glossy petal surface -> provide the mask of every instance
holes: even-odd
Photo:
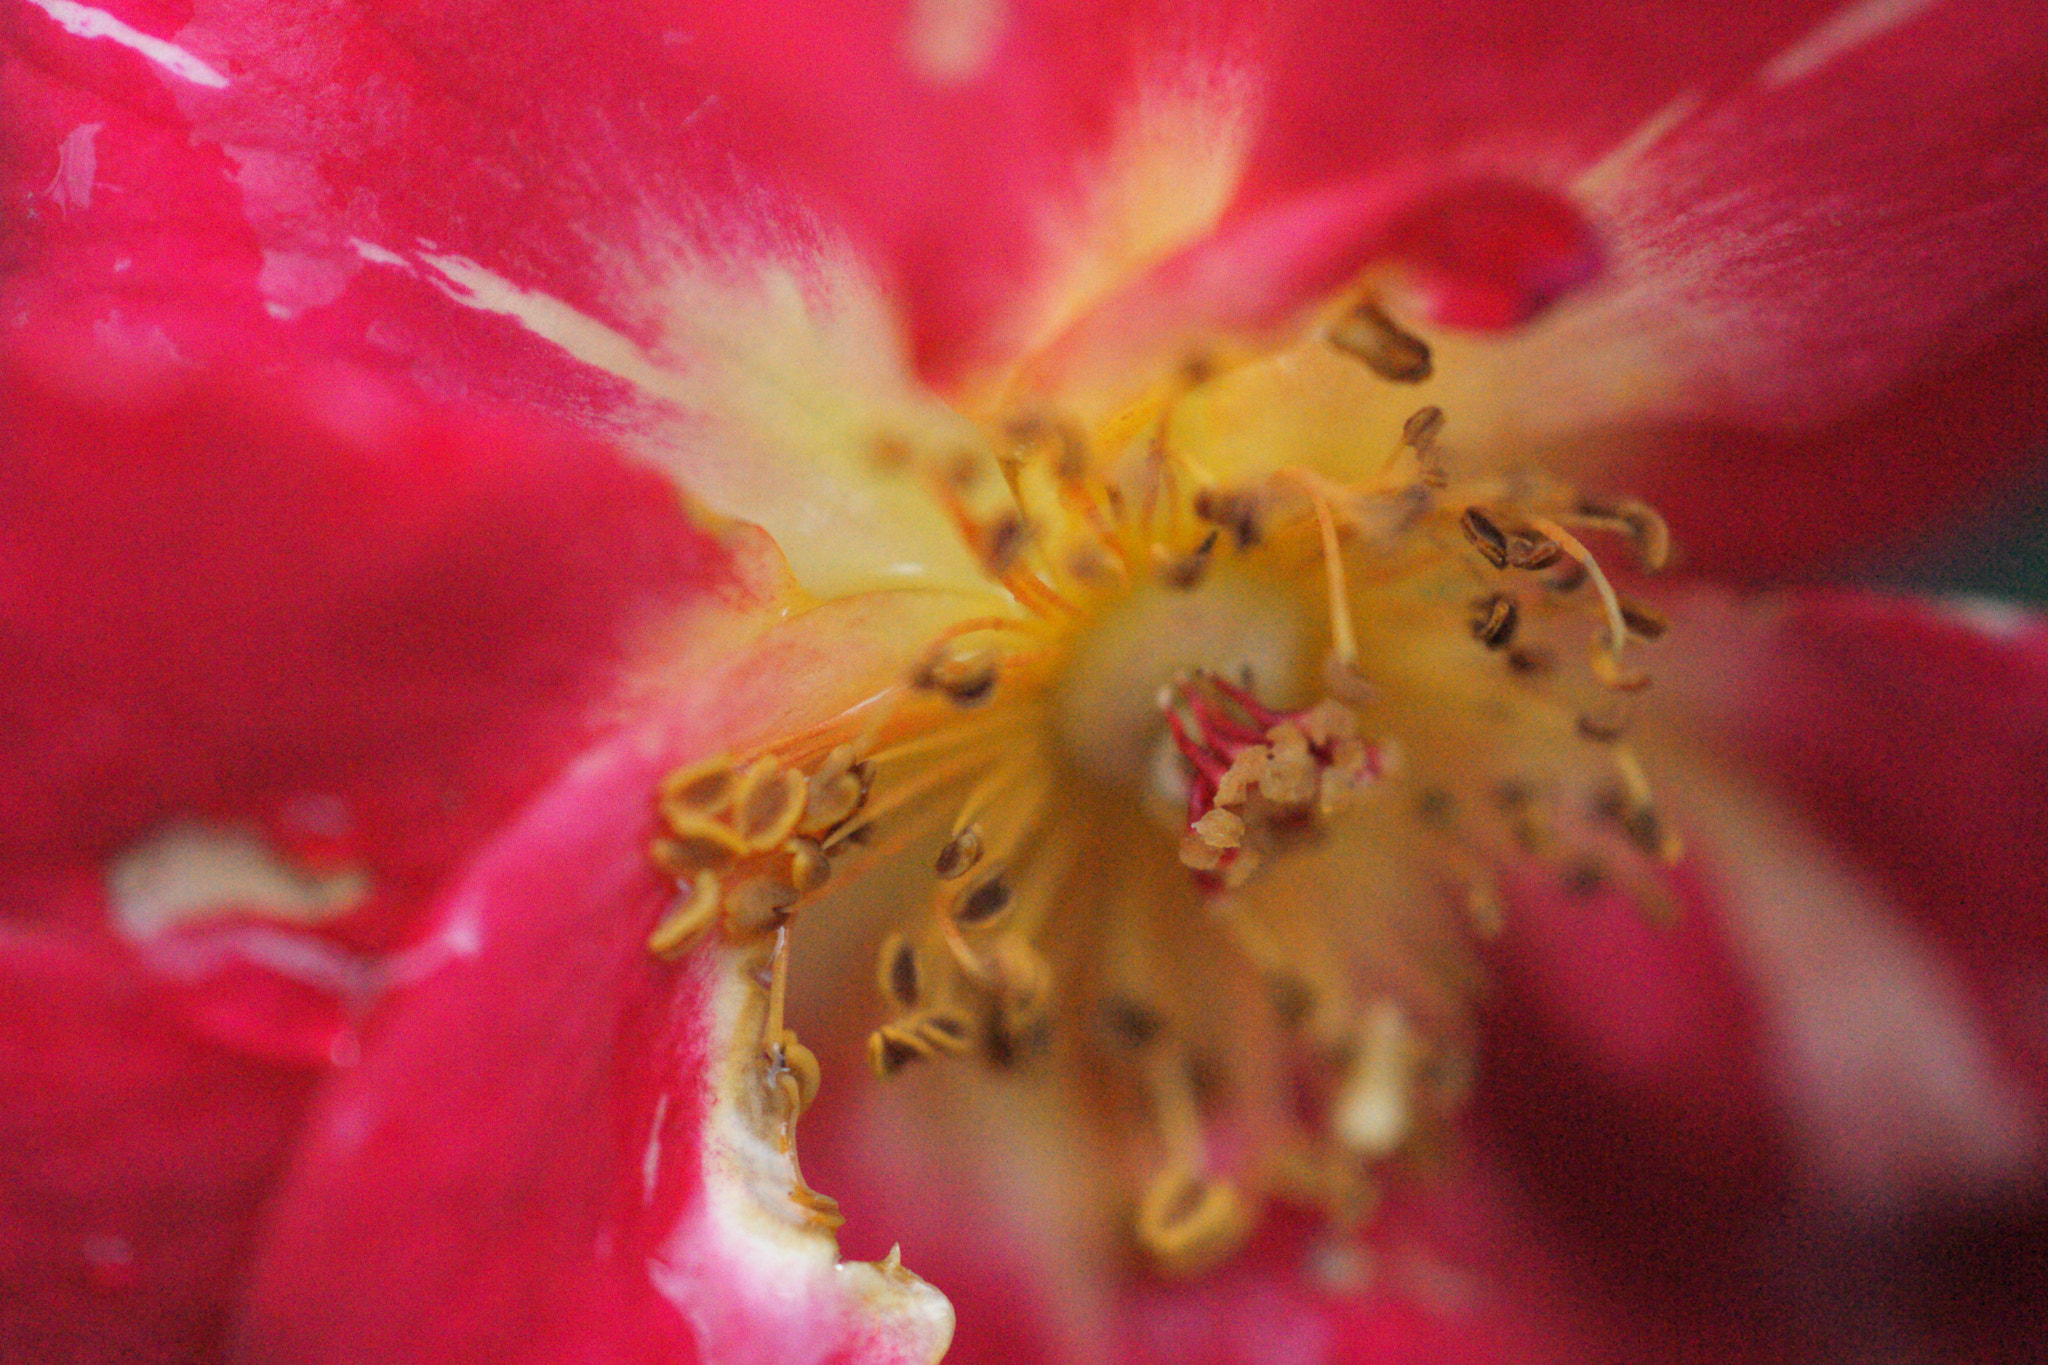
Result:
[[[540,779],[603,726],[618,665],[656,623],[673,630],[685,606],[731,580],[726,549],[692,525],[669,485],[589,443],[471,411],[454,414],[362,373],[251,354],[248,377],[212,377],[43,335],[40,354],[5,357],[6,646],[0,702],[14,738],[0,796],[6,812],[0,1037],[12,1095],[38,1098],[8,1108],[8,1343],[40,1359],[97,1351],[199,1358],[220,1345],[261,1206],[320,1072],[360,1051],[357,1035],[432,890]]]

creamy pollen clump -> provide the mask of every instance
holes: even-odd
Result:
[[[1191,1274],[1228,1256],[1269,1199],[1312,1204],[1342,1227],[1368,1218],[1379,1173],[1434,1153],[1471,1071],[1472,940],[1498,931],[1503,912],[1494,869],[1533,862],[1576,887],[1617,884],[1654,912],[1663,905],[1655,868],[1678,855],[1626,736],[1634,697],[1648,683],[1631,650],[1665,629],[1657,611],[1618,593],[1586,542],[1604,539],[1655,571],[1670,552],[1663,522],[1644,504],[1592,496],[1538,472],[1462,468],[1454,414],[1407,396],[1432,376],[1432,350],[1371,298],[1353,298],[1292,343],[1230,365],[1209,357],[1086,424],[1043,395],[973,414],[984,446],[928,452],[895,432],[875,436],[876,477],[921,481],[978,561],[1003,609],[965,616],[934,634],[890,691],[805,732],[686,765],[660,784],[652,862],[678,889],[648,948],[674,956],[706,932],[762,947],[761,1106],[787,1136],[820,1085],[819,1064],[785,1024],[793,922],[824,913],[851,871],[914,862],[927,891],[897,911],[875,946],[876,1015],[866,1022],[868,1060],[880,1078],[939,1061],[1053,1072],[1123,1146],[1130,1235],[1162,1271]],[[821,1226],[837,1221],[830,1199],[796,1191]]]

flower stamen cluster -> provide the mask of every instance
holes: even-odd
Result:
[[[1663,523],[1642,503],[1594,499],[1541,473],[1461,473],[1443,408],[1409,404],[1385,455],[1362,454],[1343,472],[1300,462],[1291,443],[1257,450],[1212,395],[1282,357],[1233,369],[1206,362],[1090,424],[1041,395],[982,420],[983,445],[926,449],[912,434],[885,433],[871,452],[884,477],[920,480],[986,576],[989,599],[921,643],[885,694],[743,760],[722,756],[684,767],[662,785],[653,860],[679,889],[649,948],[667,956],[708,931],[771,946],[763,1075],[792,1123],[817,1089],[817,1064],[781,1021],[798,913],[880,917],[873,976],[887,1016],[867,1033],[867,1059],[878,1078],[939,1058],[1055,1073],[1121,1144],[1132,1238],[1165,1270],[1198,1271],[1230,1253],[1268,1198],[1307,1201],[1351,1227],[1371,1208],[1373,1174],[1425,1149],[1466,1083],[1472,972],[1463,936],[1499,928],[1494,869],[1513,860],[1550,866],[1571,885],[1623,879],[1647,905],[1660,902],[1648,865],[1677,856],[1627,738],[1630,699],[1650,681],[1628,652],[1663,632],[1662,616],[1618,590],[1581,535],[1616,535],[1652,570],[1669,554]],[[1397,390],[1429,381],[1431,350],[1368,298],[1300,346],[1353,360]],[[839,864],[925,866],[925,909],[860,909]]]

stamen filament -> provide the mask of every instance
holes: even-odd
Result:
[[[771,973],[764,1025],[764,1045],[772,1054],[782,1041],[789,969],[789,925],[785,922],[775,928],[775,941],[770,964]]]
[[[1591,553],[1577,538],[1556,522],[1544,517],[1537,516],[1528,518],[1530,526],[1546,535],[1585,569],[1601,599],[1609,631],[1609,653],[1618,666],[1628,635],[1621,603],[1617,593]]]

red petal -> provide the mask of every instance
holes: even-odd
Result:
[[[173,991],[141,971],[112,945],[86,945],[54,933],[12,929],[0,952],[0,1184],[0,1274],[9,1289],[0,1299],[0,1355],[12,1360],[206,1360],[220,1357],[228,1331],[229,1295],[250,1251],[257,1211],[279,1168],[314,1078],[305,1068],[231,1054],[179,1027]]]
[[[1599,458],[1632,460],[1643,490],[1667,502],[1697,564],[1758,573],[1826,558],[1905,526],[2016,458],[2046,422],[2033,393],[2042,271],[2041,24],[2031,9],[1991,4],[1696,10],[1683,25],[1595,0],[1539,13],[1482,3],[1393,11],[1345,5],[1284,15],[1159,3],[1088,9],[990,7],[987,40],[950,76],[913,51],[978,6],[834,7],[803,24],[760,25],[743,6],[659,16],[614,10],[450,16],[397,6],[299,15],[282,27],[270,5],[209,12],[185,28],[138,13],[136,29],[219,79],[193,79],[115,39],[82,37],[27,11],[5,98],[25,110],[11,191],[44,222],[15,252],[34,265],[13,298],[90,297],[105,322],[191,348],[275,315],[328,348],[576,411],[615,409],[628,391],[494,317],[454,318],[420,252],[465,255],[644,344],[663,330],[657,282],[676,256],[809,258],[822,224],[846,226],[892,279],[930,370],[951,375],[1015,332],[1019,299],[1073,266],[1073,232],[1112,231],[1118,176],[1173,180],[1171,156],[1113,156],[1132,109],[1180,91],[1168,142],[1200,145],[1251,119],[1243,166],[1224,156],[1218,193],[1232,224],[1207,257],[1256,289],[1282,278],[1327,287],[1329,270],[1289,268],[1288,251],[1332,252],[1329,232],[1288,234],[1303,214],[1375,219],[1445,184],[1524,185],[1554,197],[1636,131],[1662,132],[1578,186],[1625,287],[1526,367],[1520,429],[1585,451],[1587,428],[1628,426]],[[1586,241],[1566,217],[1533,234],[1440,202],[1415,209],[1431,230],[1397,255],[1419,271],[1425,312],[1476,325],[1525,315],[1584,272]],[[217,315],[201,325],[136,301],[203,291]],[[1167,255],[1208,233],[1214,213],[1195,210],[1156,244]],[[1101,262],[1131,278],[1159,260],[1141,251]],[[574,89],[573,115],[528,93]],[[1350,232],[1354,270],[1382,239]],[[1827,494],[1836,510],[1817,534],[1807,509]],[[1846,460],[1887,477],[1841,480]],[[1741,481],[1697,476],[1740,463]]]
[[[691,525],[664,479],[626,467],[612,451],[477,411],[454,414],[353,370],[309,370],[248,347],[243,374],[209,376],[42,332],[0,354],[0,485],[7,659],[0,686],[11,742],[1,776],[5,1094],[7,1299],[4,1342],[24,1358],[184,1358],[218,1347],[260,1207],[316,1072],[355,1046],[347,1030],[381,985],[380,951],[404,940],[429,890],[603,720],[632,648],[734,578],[727,549]],[[311,891],[332,875],[350,889],[325,908]],[[316,933],[285,921],[354,910]]]
[[[1588,425],[1607,428],[1597,459],[1664,507],[1697,569],[1753,582],[1867,553],[2032,459],[2048,419],[2040,382],[2048,288],[2048,92],[2048,26],[2034,7],[1956,3],[1850,6],[1731,89],[1701,81],[1653,146],[1586,186],[1587,208],[1612,245],[1618,287],[1534,349],[1521,377],[1533,426],[1554,426],[1562,445],[1584,447]]]
[[[1857,939],[1858,951],[1879,964],[1896,951],[1925,955],[1940,966],[1935,999],[1911,994],[1918,983],[1901,978],[1892,988],[1895,1016],[1938,1007],[1966,1010],[1965,1033],[1949,1039],[1946,1059],[1901,1052],[1889,1068],[1835,1077],[1859,1088],[1903,1081],[1903,1088],[1851,1093],[1857,1110],[1887,1112],[1885,1143],[1862,1136],[1834,1169],[1877,1192],[1930,1180],[1937,1190],[2010,1179],[2012,1162],[2048,1163],[2042,1120],[2048,1117],[2048,1037],[2041,1032],[2042,984],[2048,980],[2048,928],[2038,911],[2048,900],[2048,877],[2038,855],[2048,832],[2048,636],[2038,619],[2018,610],[1964,612],[1852,594],[1795,599],[1746,621],[1717,622],[1703,610],[1695,632],[1725,670],[1693,683],[1683,702],[1708,709],[1692,722],[1739,755],[1749,781],[1795,813],[1801,827],[1834,852],[1859,880],[1852,890],[1895,921],[1888,930]],[[1997,1141],[1992,1127],[1938,1134],[1923,1127],[1945,1115],[1992,1125],[2001,1095],[2033,1112],[2032,1121]],[[1822,941],[1766,933],[1761,946],[1785,952]],[[1794,1022],[1871,1025],[1852,1016]],[[1928,1078],[1917,1073],[1944,1060],[1953,1069]],[[1833,974],[1852,982],[1857,974],[1838,964]],[[1857,998],[1849,993],[1833,1003],[1853,1010]],[[1972,1075],[1972,1061],[1989,1064],[1989,1074]]]
[[[1686,815],[1693,845],[1678,924],[1658,930],[1618,898],[1576,905],[1526,886],[1511,928],[1477,1116],[1550,1225],[1556,1251],[1643,1315],[1691,1325],[1699,1339],[1750,1336],[1797,1359],[1897,1353],[1909,1341],[1930,1359],[1997,1359],[2029,1340],[2022,1323],[2048,1272],[2012,1252],[2048,1226],[2048,1104],[2039,984],[2044,980],[2041,771],[2048,756],[2048,639],[2030,622],[2003,640],[1926,608],[1841,596],[1778,603],[1744,614],[1702,598],[1677,614],[1658,691],[1681,721],[1644,749],[1663,756],[1664,802]]]
[[[292,370],[252,355],[246,379],[127,365],[91,348],[33,364],[12,356],[6,373],[4,489],[11,666],[1,671],[14,748],[0,787],[7,845],[17,857],[98,862],[177,817],[243,822],[316,863],[359,865],[374,874],[381,903],[406,908],[584,738],[642,633],[732,577],[725,549],[690,524],[665,480],[625,465],[615,453],[496,416],[434,408],[359,373]]]

